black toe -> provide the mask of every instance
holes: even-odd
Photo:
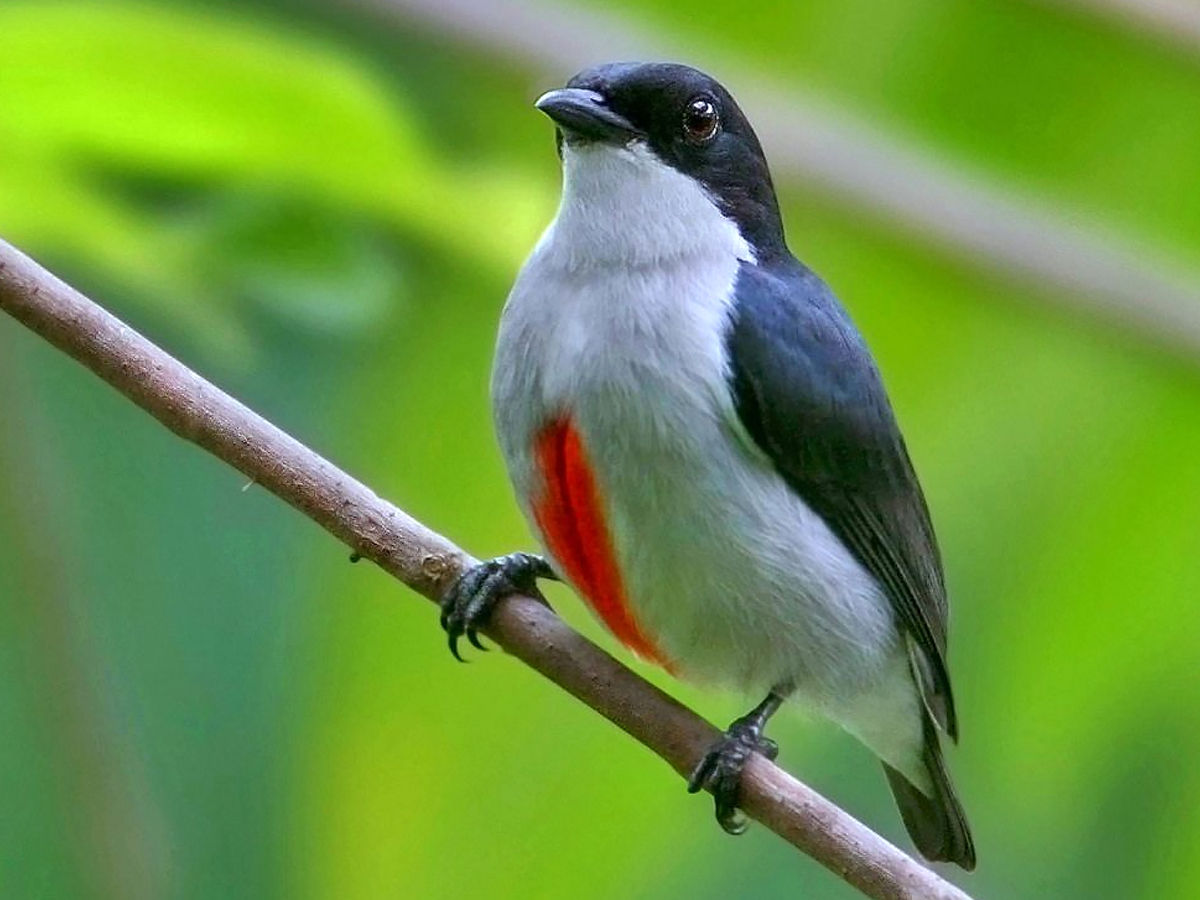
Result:
[[[715,816],[722,829],[733,835],[741,834],[746,828],[746,822],[737,812],[738,797],[741,776],[750,753],[758,749],[758,744],[754,737],[730,728],[730,732],[709,750],[689,777],[688,790],[693,793],[706,789],[713,794]]]
[[[688,779],[688,791],[694,793],[704,790],[710,791],[714,797],[715,817],[724,831],[734,835],[744,833],[747,821],[737,812],[741,775],[751,754],[757,752],[773,761],[778,754],[778,744],[763,735],[763,730],[768,719],[782,702],[784,688],[779,688],[771,693],[760,705],[746,715],[734,721],[721,739],[713,745],[699,762]]]
[[[479,640],[478,629],[484,624],[499,601],[512,594],[525,593],[545,602],[537,588],[536,578],[555,578],[554,574],[545,560],[532,554],[514,553],[480,563],[465,571],[448,589],[441,602],[440,622],[447,635],[447,644],[453,656],[460,661],[465,661],[458,650],[458,640],[465,636],[470,644],[481,650],[487,650]]]

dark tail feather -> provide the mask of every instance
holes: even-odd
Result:
[[[884,763],[885,773],[908,832],[922,855],[932,861],[947,861],[955,863],[968,871],[973,870],[976,864],[975,848],[965,814],[957,798],[941,753],[939,738],[934,726],[926,714],[923,761],[934,789],[934,797],[928,797],[896,770]]]

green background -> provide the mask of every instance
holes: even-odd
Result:
[[[732,841],[660,761],[539,677],[497,653],[457,666],[446,653],[433,608],[368,565],[348,566],[344,547],[231,470],[173,436],[70,361],[0,316],[0,894],[6,897],[333,898],[847,898],[855,893],[760,827]],[[481,556],[529,546],[492,439],[486,387],[495,322],[514,271],[553,211],[559,178],[549,124],[529,104],[564,78],[396,18],[386,25],[345,4],[0,3],[0,232],[212,379],[430,525]],[[1196,897],[1200,888],[1200,368],[1114,331],[1053,310],[1046,292],[978,268],[843,202],[819,185],[779,179],[792,249],[833,283],[877,352],[935,514],[954,604],[951,656],[964,738],[950,760],[974,826],[981,864],[975,876],[948,873],[977,897]],[[715,60],[816,97],[985,180],[1184,263],[1200,264],[1200,56],[1085,13],[1031,0],[933,0],[600,4],[637,30],[667,36],[697,65]],[[909,847],[875,761],[847,737],[798,715],[775,725],[785,765],[890,838]],[[733,717],[746,698],[705,694],[646,673],[717,722]],[[565,590],[550,597],[571,624],[613,647]]]

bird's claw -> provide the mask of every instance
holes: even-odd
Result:
[[[751,753],[756,752],[773,761],[778,754],[778,744],[762,734],[762,722],[750,716],[735,720],[722,738],[711,747],[692,772],[688,780],[688,792],[693,793],[706,789],[713,793],[716,819],[724,831],[736,836],[746,830],[746,820],[738,814],[737,805],[741,776]]]
[[[513,594],[524,593],[546,603],[535,583],[538,578],[556,578],[545,559],[532,554],[518,552],[482,562],[465,571],[448,589],[441,602],[440,622],[447,635],[448,646],[453,656],[461,662],[465,662],[458,649],[458,641],[465,636],[470,644],[480,650],[488,650],[479,639],[478,631],[500,600]]]

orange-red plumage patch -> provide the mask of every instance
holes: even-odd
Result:
[[[595,612],[618,639],[641,657],[670,669],[668,663],[639,625],[630,609],[592,472],[579,434],[568,419],[560,419],[547,426],[536,436],[535,453],[545,492],[534,504],[534,515],[551,552]]]

